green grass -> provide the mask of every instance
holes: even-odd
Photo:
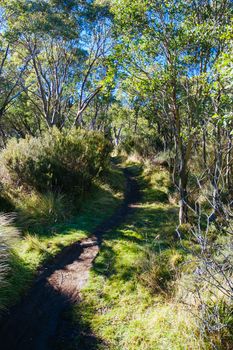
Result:
[[[120,227],[106,233],[99,253],[92,268],[88,284],[82,293],[82,302],[66,313],[66,317],[72,320],[74,328],[77,327],[77,336],[72,344],[61,344],[59,349],[69,349],[78,348],[92,350],[211,350],[215,343],[217,349],[232,349],[228,340],[229,333],[226,328],[226,346],[212,334],[201,333],[199,319],[192,314],[198,313],[196,305],[190,312],[181,300],[189,302],[193,301],[190,291],[194,282],[193,272],[196,266],[194,262],[188,262],[192,257],[186,248],[191,245],[187,227],[182,227],[183,245],[181,246],[175,231],[177,224],[178,208],[175,204],[173,191],[168,172],[161,167],[151,170],[145,170],[139,165],[127,165],[141,186],[143,196],[133,212]],[[30,284],[39,266],[54,256],[64,247],[89,235],[92,230],[112,213],[122,200],[125,183],[121,170],[114,169],[99,183],[95,183],[95,188],[86,199],[77,215],[67,222],[53,224],[50,230],[39,230],[37,235],[30,233],[26,234],[15,247],[11,259],[12,272],[8,279],[8,286],[0,291],[0,299],[7,305],[14,303]]]
[[[14,247],[10,259],[10,263],[11,271],[7,278],[7,283],[4,287],[0,289],[0,303],[6,306],[16,303],[20,297],[30,285],[39,267],[58,253],[66,246],[78,241],[90,235],[95,227],[110,216],[122,201],[125,184],[125,180],[121,169],[114,168],[109,171],[102,180],[96,181],[91,192],[87,196],[85,200],[82,204],[81,210],[69,220],[62,223],[53,224],[49,230],[46,221],[46,230],[44,230],[44,221],[38,220],[36,234],[31,231],[24,234]]]
[[[134,212],[121,227],[106,234],[100,253],[95,261],[88,286],[83,291],[83,301],[74,308],[72,315],[74,326],[81,321],[83,329],[96,335],[96,341],[94,345],[88,346],[84,349],[133,350],[154,350],[209,349],[199,333],[197,321],[176,299],[176,282],[175,267],[182,263],[185,254],[178,245],[175,235],[178,208],[168,200],[171,189],[169,175],[162,167],[153,172],[145,172],[140,175],[140,169],[134,166],[130,169],[134,171],[143,190],[143,198],[136,208]],[[80,344],[82,338],[77,338],[76,347]]]

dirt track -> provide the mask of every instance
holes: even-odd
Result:
[[[127,181],[127,187],[124,202],[111,218],[96,228],[91,237],[66,248],[60,253],[48,267],[44,268],[32,287],[28,293],[23,298],[20,303],[11,309],[8,315],[1,321],[0,336],[0,350],[52,350],[57,349],[58,339],[64,331],[65,326],[62,318],[65,311],[72,305],[80,300],[80,292],[87,281],[90,269],[94,260],[98,253],[103,233],[116,227],[124,221],[126,216],[133,208],[133,204],[137,202],[139,198],[139,190],[135,179],[131,176],[129,171],[124,171]],[[79,350],[89,349],[84,346],[80,346]]]

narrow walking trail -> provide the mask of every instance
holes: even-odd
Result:
[[[103,234],[108,231],[121,224],[139,199],[139,188],[135,179],[128,169],[124,169],[127,183],[124,201],[118,210],[114,213],[112,217],[97,227],[89,238],[65,248],[54,260],[53,263],[43,269],[41,273],[28,293],[23,298],[19,304],[12,308],[9,313],[2,321],[0,327],[0,346],[1,350],[54,350],[55,338],[58,326],[61,324],[60,320],[64,311],[72,305],[80,300],[80,293],[84,285],[86,284],[93,261],[98,254]]]

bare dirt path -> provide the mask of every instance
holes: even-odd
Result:
[[[139,198],[139,189],[136,181],[129,171],[124,171],[127,181],[125,197],[122,205],[114,214],[111,218],[96,228],[91,237],[82,241],[65,248],[54,260],[52,264],[43,269],[41,273],[28,293],[23,298],[19,304],[12,308],[7,316],[1,321],[0,336],[0,350],[52,350],[57,349],[57,341],[56,337],[57,331],[60,335],[64,330],[59,328],[64,327],[61,319],[66,309],[69,309],[72,304],[77,303],[80,299],[80,292],[87,281],[92,264],[99,251],[102,235],[106,232],[121,224],[129,213],[133,208],[133,204],[137,202]],[[83,350],[82,347],[78,350]]]

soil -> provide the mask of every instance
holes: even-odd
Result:
[[[127,182],[125,197],[123,203],[113,216],[96,228],[91,237],[63,249],[61,253],[55,257],[53,262],[49,265],[43,267],[33,285],[28,292],[22,299],[20,303],[10,309],[8,314],[1,320],[0,337],[0,346],[1,350],[55,350],[63,348],[70,349],[74,338],[78,336],[79,340],[79,344],[76,350],[96,349],[98,340],[92,332],[87,330],[83,334],[80,326],[76,325],[75,330],[70,321],[66,319],[66,315],[72,306],[81,300],[81,290],[88,280],[89,272],[96,257],[99,251],[103,234],[113,229],[121,224],[125,219],[128,214],[132,211],[140,196],[137,182],[128,170],[124,170]]]

